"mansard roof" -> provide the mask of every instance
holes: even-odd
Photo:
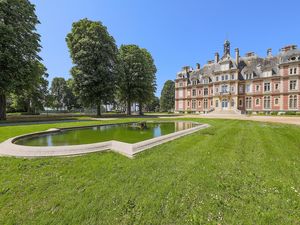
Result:
[[[281,64],[293,62],[300,62],[300,49],[298,49],[296,45],[291,45],[283,47],[277,55],[272,56],[271,49],[268,49],[268,56],[265,58],[260,57],[252,52],[246,53],[246,55],[242,57],[239,57],[239,62],[237,66],[237,60],[231,57],[230,52],[230,45],[224,47],[224,53],[221,59],[216,58],[216,61],[211,60],[200,69],[199,63],[196,68],[198,69],[194,70],[190,67],[184,67],[182,71],[177,74],[177,78],[183,77],[184,78],[188,78],[189,82],[196,79],[199,81],[203,80],[206,77],[212,78],[215,73],[221,71],[223,65],[229,63],[230,65],[230,69],[234,69],[239,68],[240,73],[243,77],[247,74],[253,74],[253,77],[262,77],[265,75],[264,72],[269,72],[270,70],[272,75],[277,75],[279,72],[279,67]],[[236,54],[239,53],[237,48]],[[216,53],[217,58],[219,53]]]

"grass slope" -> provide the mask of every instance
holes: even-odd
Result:
[[[143,152],[132,160],[112,152],[98,153],[75,157],[28,159],[0,158],[0,224],[218,224],[300,224],[300,128],[296,126],[229,120],[198,120],[196,121],[210,123],[212,127]],[[0,141],[13,135],[54,127],[53,124],[48,125],[40,125],[0,127]],[[55,126],[70,126],[75,124],[66,123]],[[85,124],[90,122],[80,122]]]

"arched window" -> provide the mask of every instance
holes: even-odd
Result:
[[[256,100],[256,105],[260,105],[260,99],[258,97]]]
[[[290,95],[289,98],[289,108],[292,109],[297,109],[297,95]]]

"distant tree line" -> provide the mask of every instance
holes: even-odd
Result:
[[[107,29],[101,22],[82,19],[73,23],[71,31],[67,34],[66,39],[73,65],[70,71],[72,78],[67,80],[61,77],[54,77],[49,89],[47,70],[38,54],[41,48],[40,43],[40,36],[36,31],[36,25],[40,23],[35,13],[35,7],[27,0],[11,0],[9,1],[0,1],[0,120],[6,119],[6,111],[21,111],[30,114],[35,114],[47,108],[58,110],[65,110],[80,109],[87,107],[97,109],[97,116],[101,115],[101,106],[110,104],[123,109],[130,115],[132,103],[138,103],[140,115],[145,111],[172,111],[174,107],[174,81],[167,81],[162,91],[161,102],[154,94],[156,90],[156,75],[157,70],[152,56],[148,50],[133,44],[117,46],[114,39],[109,33]]]

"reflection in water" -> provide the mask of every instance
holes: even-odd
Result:
[[[153,128],[153,137],[158,137],[162,135],[161,132],[161,128],[159,124],[157,126]]]
[[[189,122],[170,122],[154,123],[150,122],[152,123],[147,123],[147,129],[141,129],[132,125],[134,124],[123,124],[105,125],[92,127],[80,128],[76,128],[68,130],[35,136],[33,136],[17,140],[16,144],[31,146],[60,146],[71,145],[86,144],[114,140],[130,143],[134,143],[157,137],[179,131],[183,130],[188,129],[196,125],[196,124]]]

